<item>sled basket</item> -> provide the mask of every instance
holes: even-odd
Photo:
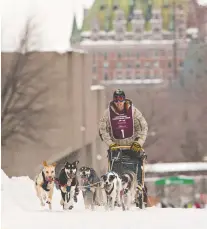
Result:
[[[110,167],[109,170],[112,170],[120,175],[125,171],[132,171],[137,174],[138,170],[138,166],[139,164],[140,158],[138,154],[132,151],[131,151],[129,146],[124,146],[126,147],[117,147],[117,150],[113,151],[108,150],[108,158]]]

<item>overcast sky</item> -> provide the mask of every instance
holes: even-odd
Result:
[[[69,43],[69,39],[71,30],[73,15],[75,13],[77,17],[78,21],[78,25],[81,26],[83,17],[83,7],[90,7],[95,0],[1,0],[1,15],[2,23],[1,34],[2,32],[1,41],[1,49],[4,51],[13,51],[17,46],[20,34],[25,27],[25,24],[28,18],[32,18],[35,25],[35,35],[38,42],[37,49],[48,51],[46,50],[59,51],[61,52],[66,50],[70,47]],[[198,0],[201,2],[207,2],[207,0]]]
[[[90,7],[94,0],[1,0],[1,12],[2,18],[1,39],[1,47],[2,51],[13,51],[17,47],[18,43],[18,38],[24,29],[25,28],[25,24],[28,18],[32,18],[35,25],[35,34],[38,45],[37,48],[41,50],[66,51],[69,47],[69,39],[71,31],[72,21],[74,13],[77,15],[78,23],[80,27],[82,22],[83,16],[83,7]]]

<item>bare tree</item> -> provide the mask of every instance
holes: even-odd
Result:
[[[206,44],[201,43],[197,43],[195,48],[196,52],[194,52],[187,56],[186,62],[191,61],[191,65],[189,71],[185,71],[185,84],[182,91],[183,111],[183,129],[185,132],[185,137],[183,142],[181,145],[182,152],[185,158],[189,161],[202,161],[206,154],[205,150],[207,146],[206,140],[207,136],[207,114],[206,116],[207,109],[207,105],[206,101],[207,95],[207,69],[206,65],[207,57],[207,48]]]
[[[44,95],[48,91],[47,85],[42,82],[43,70],[52,62],[50,60],[40,64],[36,57],[35,52],[30,51],[32,45],[32,39],[35,39],[31,35],[34,29],[31,25],[31,21],[28,21],[20,41],[19,48],[14,53],[2,53],[2,74],[1,97],[1,105],[2,145],[6,145],[11,139],[18,138],[18,140],[28,139],[34,141],[39,140],[36,130],[40,127],[39,123],[41,116],[45,114],[46,110],[44,106],[41,102]]]
[[[137,105],[142,111],[147,121],[149,130],[147,140],[145,144],[146,149],[151,146],[155,144],[160,138],[162,138],[164,128],[160,128],[160,127],[162,123],[162,127],[167,121],[168,116],[169,118],[169,109],[166,109],[169,104],[169,94],[165,88],[154,89],[152,88],[148,89],[146,88],[142,90],[140,89],[136,89],[138,101],[135,101],[135,105],[137,102]],[[165,109],[162,108],[165,107]]]

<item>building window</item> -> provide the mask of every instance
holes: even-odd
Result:
[[[150,62],[145,62],[144,66],[145,68],[149,68],[150,66]]]
[[[105,5],[101,5],[100,7],[100,11],[102,11],[106,9],[106,6]]]
[[[172,52],[173,54],[172,50],[168,50],[167,54],[169,55],[167,56],[172,56]]]
[[[144,77],[144,79],[150,79],[150,75],[149,72],[145,72]]]
[[[139,53],[136,53],[136,57],[139,58],[140,57]]]
[[[118,53],[118,58],[120,59],[122,57],[121,53]]]
[[[96,54],[94,52],[92,56],[93,58],[93,62],[95,62],[96,56]]]
[[[141,34],[142,32],[141,28],[135,28],[134,32],[138,34]]]
[[[140,68],[140,63],[136,63],[136,68]]]
[[[154,51],[154,56],[159,56],[159,51],[157,50]]]
[[[107,60],[107,53],[105,51],[104,55],[104,59]]]
[[[179,64],[181,68],[182,67],[184,66],[184,62],[182,61],[181,60]]]
[[[97,65],[93,65],[92,72],[95,73],[96,73],[96,69],[97,71],[96,66]]]
[[[117,63],[117,68],[122,68],[122,63],[120,62]]]
[[[157,14],[155,14],[155,19],[160,19],[159,15]]]
[[[129,72],[127,72],[126,77],[126,79],[131,79],[131,76]]]
[[[140,73],[136,72],[135,77],[137,79],[141,79]]]
[[[104,80],[108,80],[108,74],[106,73],[104,73]]]
[[[129,52],[127,52],[127,57],[130,57],[131,55],[131,53]]]
[[[159,66],[159,62],[158,61],[154,61],[154,65],[153,63],[154,67],[158,68]]]
[[[113,11],[116,11],[118,9],[118,5],[113,5]]]
[[[127,65],[127,68],[131,68],[132,66],[129,62]]]
[[[152,70],[150,78],[152,79],[155,78],[155,74]]]
[[[159,28],[155,28],[154,31],[154,33],[160,33],[160,29]]]
[[[116,75],[117,80],[118,79],[122,79],[122,75],[119,71]]]
[[[160,56],[165,56],[165,51],[164,50],[160,50]]]
[[[172,63],[170,62],[168,62],[168,68],[171,68],[172,67]]]
[[[109,65],[108,62],[104,62],[103,66],[104,64],[104,68],[108,68]]]
[[[200,57],[198,60],[198,63],[202,63],[202,59]]]

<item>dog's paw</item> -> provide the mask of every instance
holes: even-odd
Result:
[[[62,198],[60,201],[60,205],[64,206],[62,205],[64,205],[64,200]]]
[[[45,203],[43,202],[41,202],[41,206],[45,206]]]
[[[77,196],[75,194],[74,199],[74,200],[77,204]]]

